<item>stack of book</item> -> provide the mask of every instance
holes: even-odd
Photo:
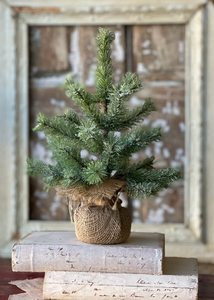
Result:
[[[159,233],[132,233],[130,237],[126,243],[111,245],[93,245],[83,243],[77,239],[74,232],[49,232],[34,232],[28,235],[13,246],[12,259],[12,267],[14,272],[45,272],[43,291],[43,299],[98,299],[102,300],[117,299],[123,300],[128,299],[154,299],[158,300],[171,299],[182,300],[197,299],[198,285],[198,275],[197,260],[193,258],[169,258],[165,257],[164,250],[165,246],[164,239],[164,235]]]

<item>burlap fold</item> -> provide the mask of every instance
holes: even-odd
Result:
[[[101,245],[110,244],[114,244],[121,243],[127,240],[129,237],[131,229],[131,213],[129,209],[121,207],[114,209],[111,206],[107,205],[102,206],[98,205],[91,205],[87,204],[76,208],[74,215],[74,221],[77,238],[83,242],[93,244],[103,244]]]
[[[60,186],[55,187],[56,190],[58,195],[64,197],[69,197],[70,200],[76,202],[82,203],[82,202],[99,204],[103,201],[103,205],[107,198],[109,200],[111,199],[120,192],[126,191],[125,190],[125,181],[120,180],[111,178],[109,178],[100,185],[99,186],[95,185],[91,185],[84,188],[81,186],[77,186],[66,188],[64,188]]]

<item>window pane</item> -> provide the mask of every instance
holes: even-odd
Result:
[[[161,126],[162,130],[162,140],[147,147],[143,153],[133,155],[133,161],[135,162],[149,156],[154,155],[156,158],[155,168],[159,168],[178,167],[184,170],[184,162],[185,158],[184,147],[185,123],[184,116],[184,80],[185,34],[185,25],[152,25],[148,26],[132,26],[133,54],[133,71],[138,73],[145,88],[129,100],[132,107],[142,105],[145,98],[151,97],[155,104],[158,110],[145,120],[142,124],[151,127]],[[134,222],[141,222],[141,221],[154,223],[173,222],[183,222],[184,218],[184,188],[183,179],[171,185],[169,189],[161,191],[158,195],[142,201],[133,199],[133,210]]]

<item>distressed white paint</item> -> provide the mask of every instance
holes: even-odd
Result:
[[[197,300],[198,278],[197,263],[196,259],[167,258],[164,267],[165,275],[123,274],[85,273],[85,272],[63,272],[50,271],[45,274],[43,293],[43,297],[49,299],[107,299],[118,299],[122,298],[129,299],[155,299],[159,300],[168,299],[188,299]]]
[[[168,214],[173,214],[175,212],[174,208],[171,207],[163,203],[155,210],[156,209],[150,209],[146,220],[144,221],[147,223],[154,223],[159,224],[164,223],[165,219],[165,212],[170,213]]]
[[[83,9],[85,9],[84,6],[85,2],[84,0],[80,0],[77,2],[71,3],[70,0],[61,0],[61,1],[60,5],[57,0],[46,0],[45,4],[42,0],[31,0],[29,3],[29,0],[8,0],[9,5],[20,6],[32,5],[32,7],[60,7],[60,8],[64,6],[69,7],[76,7],[83,6],[82,10]],[[154,9],[158,7],[165,7],[165,6],[171,9],[179,9],[182,7],[186,8],[198,6],[206,3],[208,1],[202,0],[189,0],[188,3],[184,0],[173,0],[173,2],[170,0],[159,1],[157,0],[150,0],[149,5],[153,7]],[[128,5],[130,5],[133,10],[135,6],[139,7],[148,5],[148,1],[146,0],[135,0],[131,2],[127,0],[124,0],[120,2],[122,2],[123,6]],[[105,1],[95,0],[91,0],[87,1],[88,6],[94,6],[98,4],[102,7],[106,7],[106,3]],[[109,6],[117,6],[117,2],[116,4],[114,0],[109,0],[108,3]]]
[[[206,59],[205,80],[206,109],[204,115],[205,119],[204,124],[205,131],[203,132],[206,137],[204,141],[204,151],[206,151],[204,162],[204,171],[203,184],[204,188],[203,193],[203,200],[206,201],[204,220],[203,220],[206,230],[206,239],[204,239],[208,244],[213,251],[214,245],[214,220],[213,216],[214,208],[214,171],[213,173],[214,167],[213,157],[214,149],[214,119],[213,115],[214,109],[214,103],[213,99],[214,95],[214,86],[213,82],[214,76],[214,58],[213,54],[214,44],[214,7],[213,3],[209,2],[206,9],[206,13],[207,37],[206,36],[207,45],[205,55]]]
[[[179,41],[178,47],[179,53],[183,53],[184,51],[184,42],[183,41]]]
[[[91,64],[89,70],[88,77],[85,82],[85,85],[88,86],[95,86],[95,73],[97,66],[96,64]]]
[[[140,214],[139,211],[135,211],[131,214],[133,214],[133,218],[132,222],[135,222],[136,218],[138,220],[140,218]]]
[[[162,197],[168,194],[169,193],[173,193],[173,190],[170,188],[162,190],[159,192],[160,197],[161,196]]]
[[[137,67],[137,73],[140,74],[147,74],[150,72],[148,70],[142,62],[138,62]]]
[[[130,104],[133,106],[142,106],[143,105],[145,101],[140,99],[136,96],[131,96],[130,100]]]
[[[35,203],[36,207],[41,207],[42,204],[40,200],[37,200]]]
[[[141,206],[141,201],[138,199],[133,199],[132,201],[132,205],[134,208],[138,208],[138,210]]]
[[[99,158],[95,157],[97,156],[91,155],[90,154],[89,158],[94,160],[95,161]]]
[[[61,205],[61,200],[60,202],[61,198],[57,195],[55,195],[53,199],[53,202],[51,203],[50,210],[52,216],[56,216],[57,214],[57,210]]]
[[[112,51],[112,57],[114,57],[116,62],[123,62],[125,58],[125,55],[123,45],[121,43],[121,38],[122,32],[120,31],[115,31],[115,39],[113,43],[114,43],[114,49]]]
[[[156,197],[155,200],[155,204],[159,204],[164,200],[160,197]]]
[[[141,123],[142,125],[147,126],[150,124],[150,120],[147,118],[148,119],[144,119]]]
[[[85,158],[89,156],[89,152],[86,150],[81,150],[80,154],[81,158]]]
[[[150,40],[146,40],[142,43],[142,47],[146,48],[150,46],[151,42]]]
[[[163,148],[163,157],[167,159],[171,156],[169,150],[167,148]]]
[[[138,24],[142,23],[149,24],[176,23],[184,23],[188,21],[191,16],[198,8],[202,4],[206,3],[206,0],[193,1],[186,3],[183,0],[178,2],[174,0],[173,3],[169,1],[160,1],[154,0],[151,2],[137,0],[131,2],[126,0],[124,0],[118,4],[116,1],[99,1],[95,0],[88,2],[86,6],[84,1],[72,2],[65,0],[59,3],[48,1],[43,2],[40,0],[35,0],[30,2],[26,0],[22,1],[11,0],[10,3],[15,6],[23,5],[33,7],[59,7],[60,11],[56,13],[31,14],[26,12],[21,13],[21,16],[30,24],[75,24],[113,24],[117,23],[122,24]]]
[[[132,160],[137,160],[139,157],[139,153],[133,153],[131,157]]]
[[[121,132],[114,132],[114,136],[116,136],[120,137],[121,136]]]
[[[175,160],[181,161],[183,165],[185,162],[184,149],[180,148],[179,148],[177,150],[176,148]]]
[[[36,133],[38,137],[38,139],[42,140],[46,139],[46,137],[44,133],[44,132],[41,131],[37,131]]]
[[[142,52],[143,55],[149,55],[153,52],[149,49],[144,49]]]
[[[116,173],[116,170],[113,170],[111,173],[111,177],[115,175],[114,174]]]
[[[147,157],[151,157],[152,155],[152,150],[150,146],[146,147],[146,149],[144,151],[144,152]]]
[[[32,143],[31,148],[32,157],[43,161],[44,163],[49,164],[53,164],[53,162],[51,158],[52,154],[51,150],[46,148],[44,145],[38,142],[36,144]]]
[[[177,99],[176,101],[175,99],[173,102],[173,106],[171,102],[172,101],[166,101],[166,106],[162,108],[162,112],[166,114],[173,114],[179,116],[180,114],[180,109],[178,103]]]
[[[0,27],[1,31],[0,36],[0,83],[0,120],[1,124],[0,137],[1,154],[0,159],[0,191],[1,195],[0,204],[0,218],[1,222],[0,229],[0,247],[10,240],[12,235],[16,232],[16,212],[17,198],[16,183],[17,185],[16,176],[16,100],[16,59],[15,55],[16,50],[15,39],[15,29],[16,23],[11,10],[2,2],[0,2]]]
[[[22,18],[30,25],[62,25],[72,24],[79,25],[87,25],[93,22],[94,25],[115,25],[115,19],[112,15],[117,14],[117,22],[121,24],[139,24],[143,23],[150,24],[163,24],[167,23],[174,24],[181,24],[187,22],[191,15],[197,10],[197,6],[193,10],[187,11],[172,11],[169,13],[165,10],[144,11],[140,11],[136,9],[132,15],[130,12],[130,7],[127,7],[127,10],[123,12],[120,8],[117,11],[114,7],[110,7],[109,11],[103,10],[102,9],[98,12],[94,14],[91,14],[90,11],[76,11],[76,9],[70,9],[65,10],[60,13],[34,14],[23,12],[21,14]]]
[[[59,101],[61,100],[56,100],[55,98],[51,98],[50,101],[50,103],[51,105],[59,107],[64,108],[66,104],[67,103],[63,100]]]
[[[39,198],[42,199],[47,199],[48,198],[48,194],[46,192],[38,190],[37,188],[34,192],[34,196]]]
[[[64,83],[66,79],[69,74],[70,73],[65,73],[65,74],[57,76],[45,77],[35,78],[31,79],[30,83],[32,88],[56,88],[63,84]]]
[[[157,142],[152,143],[154,144],[154,150],[155,154],[160,154],[161,153],[161,149],[163,146],[163,142],[161,141]]]
[[[77,26],[75,26],[75,27],[72,33],[71,32],[70,47],[69,60],[71,67],[71,73],[72,77],[76,77],[75,76],[78,78],[80,74],[79,75],[80,69],[80,64],[79,39],[79,30]]]
[[[180,122],[179,125],[179,129],[180,127],[181,132],[185,132],[185,123],[184,122]]]
[[[74,232],[61,232],[35,232],[30,234],[13,246],[12,261],[13,271],[20,271],[41,272],[50,270],[54,270],[58,271],[63,270],[68,271],[72,270],[76,272],[98,272],[113,273],[158,274],[162,274],[163,270],[162,266],[164,251],[164,235],[156,233],[131,233],[128,242],[114,245],[96,245],[86,244],[78,240]]]
[[[28,70],[28,30],[27,26],[23,21],[18,19],[16,24],[17,42],[17,68],[16,77],[17,83],[16,96],[16,105],[17,103],[16,111],[17,115],[16,124],[16,136],[17,142],[16,146],[17,162],[16,161],[17,171],[16,175],[17,181],[17,206],[16,210],[17,226],[17,232],[22,225],[27,222],[29,213],[28,206],[29,205],[28,198],[28,192],[29,186],[28,177],[26,173],[26,157],[28,157],[28,145],[29,131],[28,114],[25,112],[28,111],[28,77],[29,79]]]
[[[120,75],[122,72],[122,70],[120,69],[118,69],[114,72],[118,75]]]
[[[186,135],[185,139],[186,147],[185,151],[186,155],[186,167],[185,174],[186,178],[185,185],[185,193],[186,203],[185,210],[187,222],[197,239],[200,239],[202,235],[202,156],[202,144],[203,140],[202,129],[202,119],[203,115],[202,111],[203,89],[202,81],[203,73],[203,30],[204,12],[201,8],[192,18],[190,23],[187,25],[186,40],[186,51],[187,55],[185,88],[186,88],[185,98],[186,104],[186,114],[185,118],[186,122]]]
[[[167,213],[171,214],[175,213],[175,209],[174,208],[169,206],[169,205],[163,203],[162,206],[162,207]]]
[[[180,161],[172,160],[170,162],[170,167],[173,168],[178,168],[182,167],[182,163]]]
[[[170,125],[169,125],[167,120],[163,119],[158,119],[152,122],[152,128],[159,127],[161,127],[164,133],[165,132],[169,132],[170,130]]]
[[[151,81],[143,83],[147,86],[156,87],[163,87],[161,86],[165,87],[163,86],[176,87],[183,86],[183,83],[179,81]]]

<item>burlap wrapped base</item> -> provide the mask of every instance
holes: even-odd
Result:
[[[66,197],[71,219],[75,224],[76,234],[78,239],[86,243],[95,244],[112,244],[121,243],[127,240],[130,234],[131,226],[131,213],[127,208],[121,207],[121,201],[119,198],[119,194],[126,191],[126,181],[113,178],[109,178],[100,185],[91,185],[83,187],[81,186],[72,186],[65,188],[58,186],[55,187],[59,196]]]
[[[93,244],[103,244],[101,245],[110,244],[114,244],[121,243],[127,240],[129,237],[131,229],[131,213],[129,209],[120,206],[119,208],[113,208],[109,205],[102,206],[86,204],[77,208],[74,214],[74,219],[76,234],[78,239],[83,242]]]

